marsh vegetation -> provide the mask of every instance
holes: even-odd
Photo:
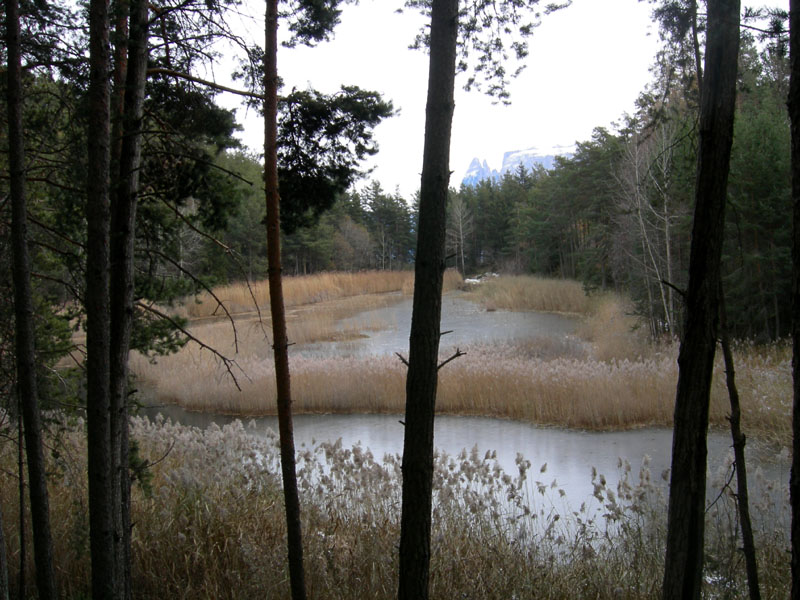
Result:
[[[666,474],[649,462],[620,461],[615,472],[594,470],[587,456],[584,475],[590,495],[571,496],[555,468],[520,455],[512,467],[467,442],[464,452],[438,453],[435,465],[431,598],[660,598],[665,538]],[[137,597],[204,598],[287,597],[284,522],[277,440],[247,420],[195,429],[163,419],[134,418],[131,433],[146,469],[138,470],[133,503],[133,584]],[[439,413],[499,417],[558,427],[604,430],[670,425],[675,392],[677,344],[670,339],[651,343],[623,299],[613,296],[587,297],[578,284],[528,277],[488,278],[478,286],[464,286],[457,274],[448,273],[448,293],[477,304],[476,319],[508,311],[530,311],[569,307],[574,333],[465,347],[466,354],[440,371]],[[321,442],[299,446],[298,465],[309,595],[326,598],[394,598],[401,481],[399,454],[376,455],[367,447]],[[215,289],[233,315],[239,350],[235,353],[231,321],[215,317],[214,299],[190,300],[176,310],[193,315],[191,333],[235,360],[240,392],[217,357],[190,343],[176,354],[151,360],[139,355],[131,363],[141,385],[154,386],[158,402],[172,401],[190,410],[246,416],[274,414],[274,384],[268,336],[248,298],[260,298],[258,286]],[[291,359],[297,413],[403,413],[405,365],[392,353],[323,358],[298,351]],[[409,292],[409,273],[385,278],[368,274],[287,279],[287,291],[300,290],[290,304],[290,337],[300,345],[367,335],[394,324],[360,319],[364,311],[403,302]],[[49,461],[52,486],[53,533],[59,581],[66,598],[88,594],[89,577],[85,434],[83,421],[52,414]],[[746,433],[775,449],[789,442],[790,349],[782,343],[760,346],[742,343],[735,348]],[[745,586],[734,496],[727,484],[729,462],[712,471],[706,545],[708,594],[715,597],[742,598]],[[784,598],[789,585],[788,532],[782,519],[761,518],[756,532],[765,598]],[[782,514],[786,484],[761,479],[753,503],[756,514]],[[712,399],[712,423],[726,425],[727,401],[720,363]],[[18,493],[12,478],[2,478],[0,501],[10,515],[18,509]],[[15,472],[14,445],[0,445],[0,467]],[[9,557],[19,557],[18,537],[8,532]]]
[[[618,473],[585,472],[594,494],[578,500],[565,493],[548,467],[519,457],[514,469],[504,471],[487,453],[467,450],[459,454],[436,456],[431,598],[660,598],[665,527],[664,480],[648,463],[632,464],[620,461]],[[148,468],[133,490],[133,586],[139,598],[286,598],[285,534],[276,437],[260,435],[239,420],[223,427],[193,428],[158,419],[135,418],[130,431]],[[303,509],[308,588],[313,597],[339,599],[363,597],[386,599],[395,597],[400,491],[400,458],[396,455],[376,456],[366,448],[324,443],[298,450],[298,473]],[[58,434],[49,440],[55,551],[63,597],[82,597],[88,593],[88,524],[86,520],[85,441],[82,421],[59,422]],[[708,591],[711,597],[740,598],[744,587],[733,496],[727,489],[707,512]],[[774,522],[757,530],[760,563],[764,565],[763,598],[783,598],[789,583],[787,532]],[[17,509],[17,492],[10,478],[3,478],[0,500],[9,513]],[[11,472],[16,459],[11,444],[0,446],[0,466]],[[771,511],[769,496],[753,498],[756,510]],[[11,557],[18,556],[18,537],[7,536]],[[720,490],[727,474],[723,469],[711,481]]]
[[[624,299],[614,295],[587,296],[578,282],[532,277],[487,278],[481,285],[464,287],[458,275],[449,270],[445,289],[477,304],[476,321],[484,311],[552,311],[559,307],[576,320],[575,335],[536,335],[507,342],[475,343],[460,349],[467,354],[441,370],[437,410],[443,414],[480,415],[521,420],[544,425],[600,430],[650,426],[671,426],[677,374],[677,342],[670,338],[653,342]],[[193,334],[235,361],[232,371],[241,390],[218,357],[191,343],[176,354],[151,360],[135,355],[132,370],[153,392],[157,403],[175,403],[190,410],[249,416],[275,414],[274,371],[268,359],[271,352],[265,313],[259,320],[246,285],[217,290],[217,297],[230,303],[236,331],[228,320],[199,318],[191,324]],[[298,345],[356,338],[399,324],[372,320],[360,321],[358,315],[366,310],[399,302],[410,292],[411,273],[393,273],[386,277],[369,273],[287,278],[290,341]],[[295,390],[294,409],[297,413],[403,413],[405,398],[405,366],[392,352],[358,356],[306,355],[299,351],[292,359],[292,382]],[[779,341],[768,345],[738,344],[734,349],[745,431],[787,446],[790,438],[791,347]],[[727,426],[728,402],[720,356],[712,394],[711,423],[717,426]],[[199,305],[190,300],[185,306],[205,317],[215,312],[215,301],[207,297]],[[404,354],[404,346],[393,350]]]

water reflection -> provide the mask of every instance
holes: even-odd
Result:
[[[575,332],[577,320],[573,317],[549,313],[498,311],[487,312],[478,305],[465,299],[455,292],[443,296],[441,330],[447,333],[442,336],[440,346],[443,351],[467,344],[512,342],[539,337],[562,338]],[[390,354],[407,351],[411,323],[412,299],[405,299],[393,305],[364,311],[353,317],[343,320],[338,324],[341,330],[358,330],[362,327],[363,338],[341,342],[327,342],[312,344],[299,344],[291,348],[292,353],[310,357],[358,357],[373,354]],[[370,326],[377,323],[384,326],[378,331],[369,331]]]
[[[437,449],[453,456],[477,446],[481,458],[488,451],[495,451],[498,462],[508,474],[518,474],[516,459],[518,452],[533,464],[527,476],[531,484],[539,482],[553,490],[551,496],[558,498],[557,489],[564,489],[570,508],[576,509],[593,494],[592,467],[604,475],[611,490],[615,489],[620,475],[619,462],[626,461],[631,465],[633,483],[637,482],[639,469],[646,459],[653,481],[667,487],[662,475],[670,465],[672,432],[668,429],[652,428],[614,432],[592,432],[539,427],[531,424],[481,417],[442,416],[436,417],[434,442]],[[334,442],[341,437],[344,448],[358,444],[371,450],[378,460],[385,454],[402,454],[403,428],[400,415],[299,415],[294,418],[295,443],[298,450],[323,442]],[[788,501],[784,486],[789,476],[789,458],[751,444],[747,447],[753,502],[768,492],[781,517],[788,520]],[[711,431],[708,438],[709,458],[709,498],[717,495],[730,463],[730,438],[726,432]],[[214,422],[222,426],[235,418],[187,412],[177,407],[147,408],[149,416],[160,412],[166,417],[186,425],[205,427]],[[255,419],[255,428],[248,430],[257,435],[266,435],[268,430],[277,431],[277,420],[274,416]],[[772,489],[773,481],[780,484]]]

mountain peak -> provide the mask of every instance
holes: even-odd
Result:
[[[464,186],[473,186],[485,180],[499,181],[506,173],[515,171],[522,165],[527,171],[539,166],[548,170],[553,168],[556,156],[561,155],[569,156],[573,147],[558,146],[557,147],[542,149],[535,147],[519,150],[515,150],[504,152],[501,170],[491,169],[485,159],[473,158],[461,182]]]

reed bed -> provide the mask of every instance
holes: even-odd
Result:
[[[438,455],[435,460],[431,576],[431,598],[541,599],[604,598],[647,599],[660,597],[665,539],[664,482],[650,474],[646,460],[641,466],[621,462],[619,474],[592,473],[593,497],[572,500],[556,485],[557,476],[518,456],[516,472],[505,473],[490,454],[474,448],[454,456]],[[274,435],[255,437],[239,422],[202,431],[158,420],[133,419],[132,436],[149,467],[144,482],[133,489],[133,598],[289,598],[284,521],[277,442]],[[400,506],[400,457],[393,455],[378,458],[362,447],[343,448],[340,442],[299,449],[298,480],[302,509],[306,574],[309,596],[322,599],[393,598],[396,594]],[[60,452],[47,455],[52,476],[51,503],[55,557],[62,598],[88,597],[90,587],[84,423],[64,421],[47,444]],[[747,590],[740,561],[732,495],[724,494],[707,513],[705,594],[709,597],[744,598]],[[756,540],[762,572],[762,595],[766,598],[785,598],[789,588],[788,528],[767,518],[756,523]],[[14,443],[0,443],[0,499],[3,503],[8,556],[13,565],[19,557]],[[606,483],[606,474],[620,481],[614,489]],[[28,581],[34,580],[29,546]],[[16,591],[16,573],[12,573],[12,596]]]
[[[667,340],[655,345],[641,328],[625,300],[610,294],[588,300],[580,289],[584,302],[591,302],[590,313],[581,320],[576,337],[535,339],[511,344],[480,345],[461,349],[467,353],[441,370],[437,409],[440,413],[479,415],[517,419],[539,424],[600,430],[652,426],[671,426],[677,380],[677,341]],[[233,362],[228,362],[196,345],[188,345],[177,354],[157,358],[156,362],[134,355],[131,361],[132,372],[152,391],[157,403],[176,403],[189,410],[252,416],[276,413],[275,386],[269,326],[254,318],[238,318],[234,330],[228,321],[197,321],[192,328],[193,334]],[[290,360],[294,407],[297,413],[403,413],[405,406],[405,365],[394,355],[341,358],[318,358],[295,353]],[[791,440],[791,348],[785,343],[764,346],[739,343],[734,352],[745,431],[783,446]],[[297,308],[289,314],[289,338],[296,343],[350,340],[369,330],[387,329],[395,324],[380,322],[343,326],[342,318],[363,308],[367,297],[374,307],[398,300],[400,295],[375,294],[325,301]],[[726,427],[729,405],[722,362],[718,356],[712,392],[711,424]],[[534,282],[547,289],[562,287],[578,298],[578,284],[525,277],[505,278],[500,276],[480,285],[527,290]],[[443,348],[442,360],[455,350]],[[575,309],[580,304],[564,302]]]
[[[409,296],[413,291],[414,271],[382,271],[334,272],[303,276],[283,277],[284,305],[289,308],[346,298],[398,292]],[[183,306],[186,316],[193,319],[225,315],[218,302],[222,302],[230,314],[250,313],[259,310],[269,317],[269,289],[267,280],[253,282],[241,282],[213,289],[213,294],[202,292],[192,299],[185,300]],[[460,287],[462,280],[460,274],[453,268],[445,272],[444,287],[446,291]]]
[[[481,415],[515,419],[545,425],[601,430],[654,426],[671,426],[677,377],[677,344],[671,344],[647,358],[606,361],[582,356],[552,356],[551,342],[543,342],[539,348],[535,341],[525,344],[502,344],[461,348],[466,354],[441,369],[437,407],[440,414]],[[142,363],[135,363],[134,373],[155,385],[157,402],[174,402],[190,410],[249,416],[274,414],[276,410],[274,368],[269,357],[246,356],[240,359],[234,372],[241,390],[237,388],[226,368],[210,355],[196,350],[163,359],[152,370],[144,371]],[[294,411],[300,413],[402,413],[405,409],[405,367],[396,356],[369,356],[361,358],[313,358],[298,356],[291,359]],[[777,347],[772,354],[748,354],[748,348],[737,348],[736,362],[745,431],[784,445],[790,441],[791,405],[791,363],[785,350]],[[729,407],[722,362],[718,359],[713,383],[710,419],[713,426],[726,426]],[[569,352],[580,353],[577,341]],[[168,373],[181,373],[181,377],[169,377]]]
[[[469,290],[473,299],[488,310],[521,310],[570,313],[584,315],[589,313],[593,304],[578,281],[557,279],[534,276],[501,276],[483,278],[480,284],[471,286]]]

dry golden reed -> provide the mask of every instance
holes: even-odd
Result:
[[[500,276],[486,278],[470,289],[470,296],[489,310],[505,310],[557,312],[585,315],[590,311],[591,303],[581,284],[577,281],[533,276]]]
[[[587,429],[608,429],[671,425],[677,376],[676,347],[666,348],[664,352],[639,360],[603,361],[594,359],[563,357],[547,359],[525,356],[531,349],[513,345],[463,347],[466,354],[441,370],[437,407],[439,413],[479,415],[516,419],[535,423]],[[291,358],[294,410],[298,413],[403,413],[405,408],[405,367],[397,357],[388,355],[359,358]],[[152,375],[158,401],[178,403],[186,409],[240,415],[274,414],[276,410],[274,370],[270,358],[242,357],[234,371],[242,391],[238,390],[223,366],[207,353],[195,353],[191,361],[167,368],[159,375]],[[785,443],[789,439],[791,375],[788,362],[754,363],[741,353],[737,358],[745,430]],[[711,422],[717,426],[726,426],[729,409],[721,362],[717,365],[712,393]],[[165,358],[182,361],[187,355]],[[181,377],[169,377],[168,372],[181,373]]]
[[[606,429],[671,425],[677,379],[677,342],[649,343],[625,300],[611,295],[586,300],[591,306],[577,329],[581,338],[547,339],[461,348],[467,354],[441,369],[437,408],[440,413],[479,415],[516,419],[542,424],[591,429]],[[228,322],[197,322],[192,330],[200,339],[236,362],[225,365],[218,357],[191,344],[175,355],[158,358],[155,365],[139,355],[132,358],[132,370],[161,403],[176,403],[189,410],[241,415],[274,414],[276,410],[274,373],[268,327],[253,318],[236,320],[236,338]],[[290,359],[294,408],[297,413],[403,413],[405,408],[405,365],[394,355],[353,358],[311,358],[293,354]],[[791,357],[785,343],[768,347],[739,344],[734,351],[745,430],[785,445],[790,438]],[[321,302],[290,313],[289,334],[294,343],[352,339],[365,329],[384,329],[387,324],[377,322],[344,329],[338,319],[363,305],[358,296],[342,301]],[[722,362],[718,358],[712,391],[711,424],[726,427],[729,406]],[[497,278],[497,283],[515,288],[539,280],[545,287],[566,282],[525,278]],[[389,302],[401,296],[371,295],[372,302]],[[443,348],[441,358],[446,359],[455,349]]]
[[[414,271],[395,271],[378,270],[374,271],[321,273],[312,275],[284,277],[282,283],[285,307],[289,308],[350,297],[398,292],[408,295],[413,292]],[[221,301],[231,314],[252,313],[260,309],[265,317],[269,317],[269,290],[267,280],[248,283],[244,282],[213,288],[214,296],[206,292],[199,293],[194,299],[189,299],[184,303],[186,316],[193,318],[223,316],[224,312],[219,305]],[[446,291],[458,287],[463,280],[456,270],[450,269],[445,272],[444,287]]]

